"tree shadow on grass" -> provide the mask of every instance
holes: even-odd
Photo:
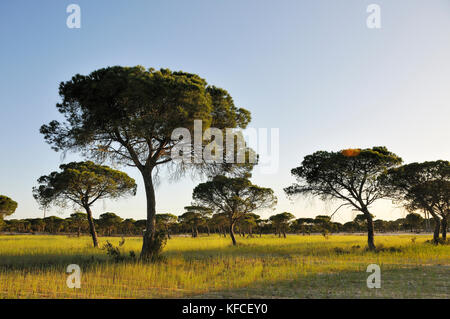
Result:
[[[293,279],[275,280],[260,280],[245,287],[212,291],[201,294],[191,294],[189,298],[251,299],[268,298],[318,299],[337,298],[355,299],[364,298],[437,298],[450,298],[450,284],[448,277],[450,266],[434,265],[436,266],[412,267],[405,267],[382,270],[381,283],[381,288],[367,288],[367,278],[370,274],[363,271],[345,271],[337,273],[315,274],[300,275]]]
[[[186,249],[181,251],[171,250],[164,251],[164,255],[168,257],[180,256],[186,259],[205,259],[217,257],[254,257],[281,257],[288,258],[294,256],[306,257],[310,256],[319,257],[321,256],[328,257],[340,252],[344,253],[361,254],[361,255],[369,253],[365,250],[365,246],[353,245],[345,245],[345,248],[337,247],[333,245],[325,245],[318,243],[311,244],[305,243],[282,243],[268,246],[239,243],[237,246],[230,245],[217,248],[199,249],[194,246],[190,249]]]
[[[0,255],[0,271],[18,270],[30,272],[54,269],[64,269],[71,264],[76,264],[80,266],[88,266],[104,264],[104,263],[111,262],[105,252],[104,256],[100,254],[76,254],[70,255],[66,254],[62,255],[56,254],[44,254],[22,255]]]

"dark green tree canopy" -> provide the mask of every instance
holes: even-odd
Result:
[[[279,233],[280,237],[282,232],[285,238],[286,236],[286,231],[289,229],[290,223],[295,217],[294,215],[288,212],[284,212],[271,216],[269,219],[272,223],[276,230]]]
[[[439,160],[420,163],[412,163],[396,168],[390,169],[382,178],[383,185],[389,193],[394,202],[401,202],[410,211],[426,211],[432,215],[434,219],[435,226],[433,238],[434,243],[438,244],[439,238],[440,223],[442,226],[442,234],[444,239],[446,239],[446,230],[450,213],[450,165],[449,161]]]
[[[296,217],[292,214],[288,212],[284,212],[274,215],[270,216],[269,220],[271,221],[278,226],[285,225],[289,224],[290,221]]]
[[[226,213],[233,222],[237,221],[246,214],[260,209],[273,207],[277,201],[272,189],[260,187],[251,183],[247,178],[230,178],[219,175],[207,182],[199,184],[193,191],[193,199],[202,206],[207,207],[216,212]]]
[[[156,219],[157,223],[166,226],[171,226],[169,225],[174,224],[177,222],[178,218],[176,215],[169,213],[158,213],[160,214],[156,214]]]
[[[409,213],[405,218],[406,222],[410,225],[414,227],[417,227],[424,219],[420,214],[416,213]]]
[[[420,163],[412,163],[396,168],[390,169],[383,177],[383,182],[393,199],[404,203],[407,209],[411,211],[420,210],[426,210],[433,214],[443,215],[448,214],[450,197],[450,161],[437,160],[439,161],[431,161]]]
[[[317,215],[314,220],[316,221],[314,222],[323,223],[330,223],[331,221],[331,217],[327,215]]]
[[[212,216],[213,212],[209,207],[200,206],[196,205],[190,205],[192,206],[187,206],[183,208],[187,211],[185,212],[193,212],[198,213],[204,218],[208,218]]]
[[[314,223],[314,219],[312,218],[298,218],[297,221],[299,224],[312,224]]]
[[[104,225],[106,227],[114,226],[115,225],[119,225],[123,220],[121,217],[114,213],[110,212],[108,212],[101,214],[99,217],[99,223]]]
[[[220,129],[231,128],[245,128],[250,120],[250,114],[247,110],[236,107],[227,91],[207,84],[205,80],[197,75],[183,72],[174,72],[167,69],[156,70],[152,69],[147,70],[141,66],[131,67],[114,66],[98,70],[86,76],[78,74],[69,81],[60,84],[59,93],[63,101],[57,105],[59,112],[63,114],[66,120],[62,123],[55,121],[41,127],[41,132],[56,151],[63,150],[84,151],[87,155],[102,159],[107,158],[136,167],[141,170],[171,161],[170,150],[179,140],[171,138],[175,128],[185,128],[193,132],[194,119],[202,120],[202,131],[212,126]]]
[[[225,213],[221,212],[222,213],[215,213],[211,218],[211,224],[217,226],[221,227],[225,227],[228,226],[229,221],[227,216]]]
[[[200,213],[193,211],[187,211],[178,217],[178,220],[182,223],[186,224],[187,225],[192,225],[197,226],[201,224],[203,220],[202,216]]]
[[[87,214],[82,212],[75,212],[70,215],[70,219],[71,219],[75,221],[87,221]]]
[[[159,213],[161,214],[156,214],[156,224],[159,229],[163,229],[170,240],[170,227],[176,224],[179,218],[175,215],[170,213]]]
[[[124,220],[119,216],[114,213],[110,212],[102,213],[99,217],[98,223],[100,227],[107,230],[109,235],[111,235],[113,228],[118,228]]]
[[[87,214],[82,212],[75,212],[71,214],[69,218],[69,221],[75,225],[80,226],[82,226],[87,225],[88,219]]]
[[[0,219],[2,219],[6,216],[12,215],[16,210],[18,206],[17,202],[6,196],[2,195],[0,195]]]
[[[72,162],[68,164],[63,164],[60,166],[61,172],[53,172],[38,179],[39,186],[33,188],[33,195],[38,202],[43,206],[47,206],[51,204],[55,204],[64,208],[68,202],[72,202],[80,206],[85,208],[90,206],[100,199],[107,198],[117,198],[128,195],[135,195],[137,186],[134,180],[125,173],[106,166],[99,165],[89,162]]]
[[[78,235],[80,235],[81,231],[88,226],[88,217],[86,213],[79,212],[75,212],[70,215],[70,216],[66,221],[73,227],[76,229],[77,229]]]
[[[363,214],[357,214],[353,220],[353,222],[361,226],[366,225],[367,223],[367,219],[365,215]],[[371,214],[371,217],[374,218],[375,216]]]
[[[253,225],[256,225],[262,221],[261,218],[261,216],[253,213],[247,213],[244,217],[244,221]]]
[[[286,188],[285,191],[288,195],[309,195],[318,196],[325,200],[332,199],[336,199],[343,200],[346,205],[350,205],[359,210],[370,205],[375,201],[386,196],[381,190],[379,180],[379,176],[388,169],[399,165],[403,161],[400,157],[389,151],[384,147],[372,147],[374,148],[360,150],[356,156],[347,156],[345,151],[333,152],[319,151],[311,155],[306,156],[299,167],[292,169],[291,174],[297,178],[298,183]]]

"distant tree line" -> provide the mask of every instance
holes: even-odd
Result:
[[[263,219],[258,215],[251,212],[237,222],[234,229],[237,236],[256,237],[266,234],[273,234],[280,237],[284,237],[288,234],[310,235],[319,233],[325,236],[334,233],[358,233],[365,232],[367,228],[365,216],[361,214],[357,215],[352,222],[341,223],[332,221],[329,215],[319,215],[314,218],[296,218],[290,213],[285,212],[271,216],[267,219]],[[207,236],[214,233],[226,237],[230,236],[228,218],[222,214],[214,214],[206,212],[200,208],[188,206],[185,213],[179,216],[171,214],[156,214],[157,228],[165,232],[169,240],[172,235],[188,234],[194,238],[200,235]],[[55,216],[43,218],[18,219],[4,220],[0,225],[0,232],[27,233],[70,234],[76,236],[89,234],[89,225],[87,214],[80,212],[75,212],[67,218],[62,218]],[[102,236],[130,236],[141,235],[145,229],[146,220],[124,219],[112,212],[108,212],[100,215],[98,219],[93,219],[98,234]],[[379,219],[374,220],[374,230],[379,233],[398,232],[409,232],[413,233],[430,232],[435,227],[433,218],[423,218],[419,213],[409,213],[406,217],[391,221],[387,221]]]

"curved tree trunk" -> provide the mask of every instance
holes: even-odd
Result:
[[[446,240],[447,226],[448,226],[447,222],[447,218],[442,218],[441,224],[442,232],[442,237],[444,241]]]
[[[365,208],[364,207],[363,212],[366,218],[367,223],[368,239],[368,246],[369,250],[373,250],[372,251],[376,249],[376,247],[374,243],[374,231],[373,220],[371,215],[367,208]]]
[[[433,243],[437,245],[439,242],[439,236],[441,224],[440,218],[436,216],[432,216],[434,217],[434,221],[435,225],[433,236]]]
[[[152,177],[152,169],[148,169],[143,172],[143,176],[146,194],[147,204],[147,215],[146,228],[143,235],[143,244],[141,254],[141,259],[147,259],[152,257],[154,252],[154,239],[156,227],[156,209],[155,192]]]
[[[236,246],[237,245],[236,240],[234,234],[234,224],[232,221],[230,224],[229,233],[230,231],[230,236],[232,240],[234,246]]]
[[[93,219],[91,210],[89,206],[87,205],[83,208],[85,208],[87,215],[89,225],[90,233],[92,237],[94,247],[98,247],[98,242],[97,235],[94,222]]]
[[[372,217],[369,217],[367,222],[368,232],[368,244],[369,250],[375,250],[376,248],[374,242],[374,235],[373,222]]]

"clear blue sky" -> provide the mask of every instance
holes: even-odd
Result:
[[[331,211],[337,205],[305,200],[290,202],[281,190],[292,183],[290,169],[298,165],[304,156],[318,150],[337,150],[350,147],[386,146],[409,162],[449,158],[450,78],[450,0],[405,0],[389,1],[375,0],[319,1],[282,0],[278,1],[244,0],[139,1],[73,0],[35,1],[0,1],[0,193],[11,197],[20,203],[14,218],[37,217],[42,215],[32,197],[31,190],[39,176],[55,170],[60,164],[77,158],[74,154],[63,158],[46,144],[38,131],[41,125],[59,117],[55,105],[58,101],[58,84],[77,73],[85,74],[102,67],[114,65],[160,67],[197,73],[210,83],[228,89],[237,105],[252,111],[252,128],[280,128],[280,170],[274,175],[254,174],[253,181],[259,185],[273,188],[279,199],[278,212],[289,211],[298,216],[313,216]],[[171,183],[162,175],[157,191],[157,211],[180,214],[191,201],[192,188],[199,182],[187,178]],[[138,181],[140,187],[136,197],[115,202],[105,201],[95,206],[95,217],[106,211],[113,211],[126,218],[145,219],[145,197],[140,175],[135,171],[125,170]],[[73,2],[81,6],[81,29],[68,29],[66,25],[66,7]],[[381,29],[367,29],[366,24],[366,7],[372,3],[381,5]],[[394,219],[404,214],[389,203],[374,206],[373,211],[377,218]],[[335,220],[342,221],[352,218],[352,212],[343,211]],[[67,216],[72,210],[65,210],[62,216]],[[262,212],[263,217],[272,212]]]

